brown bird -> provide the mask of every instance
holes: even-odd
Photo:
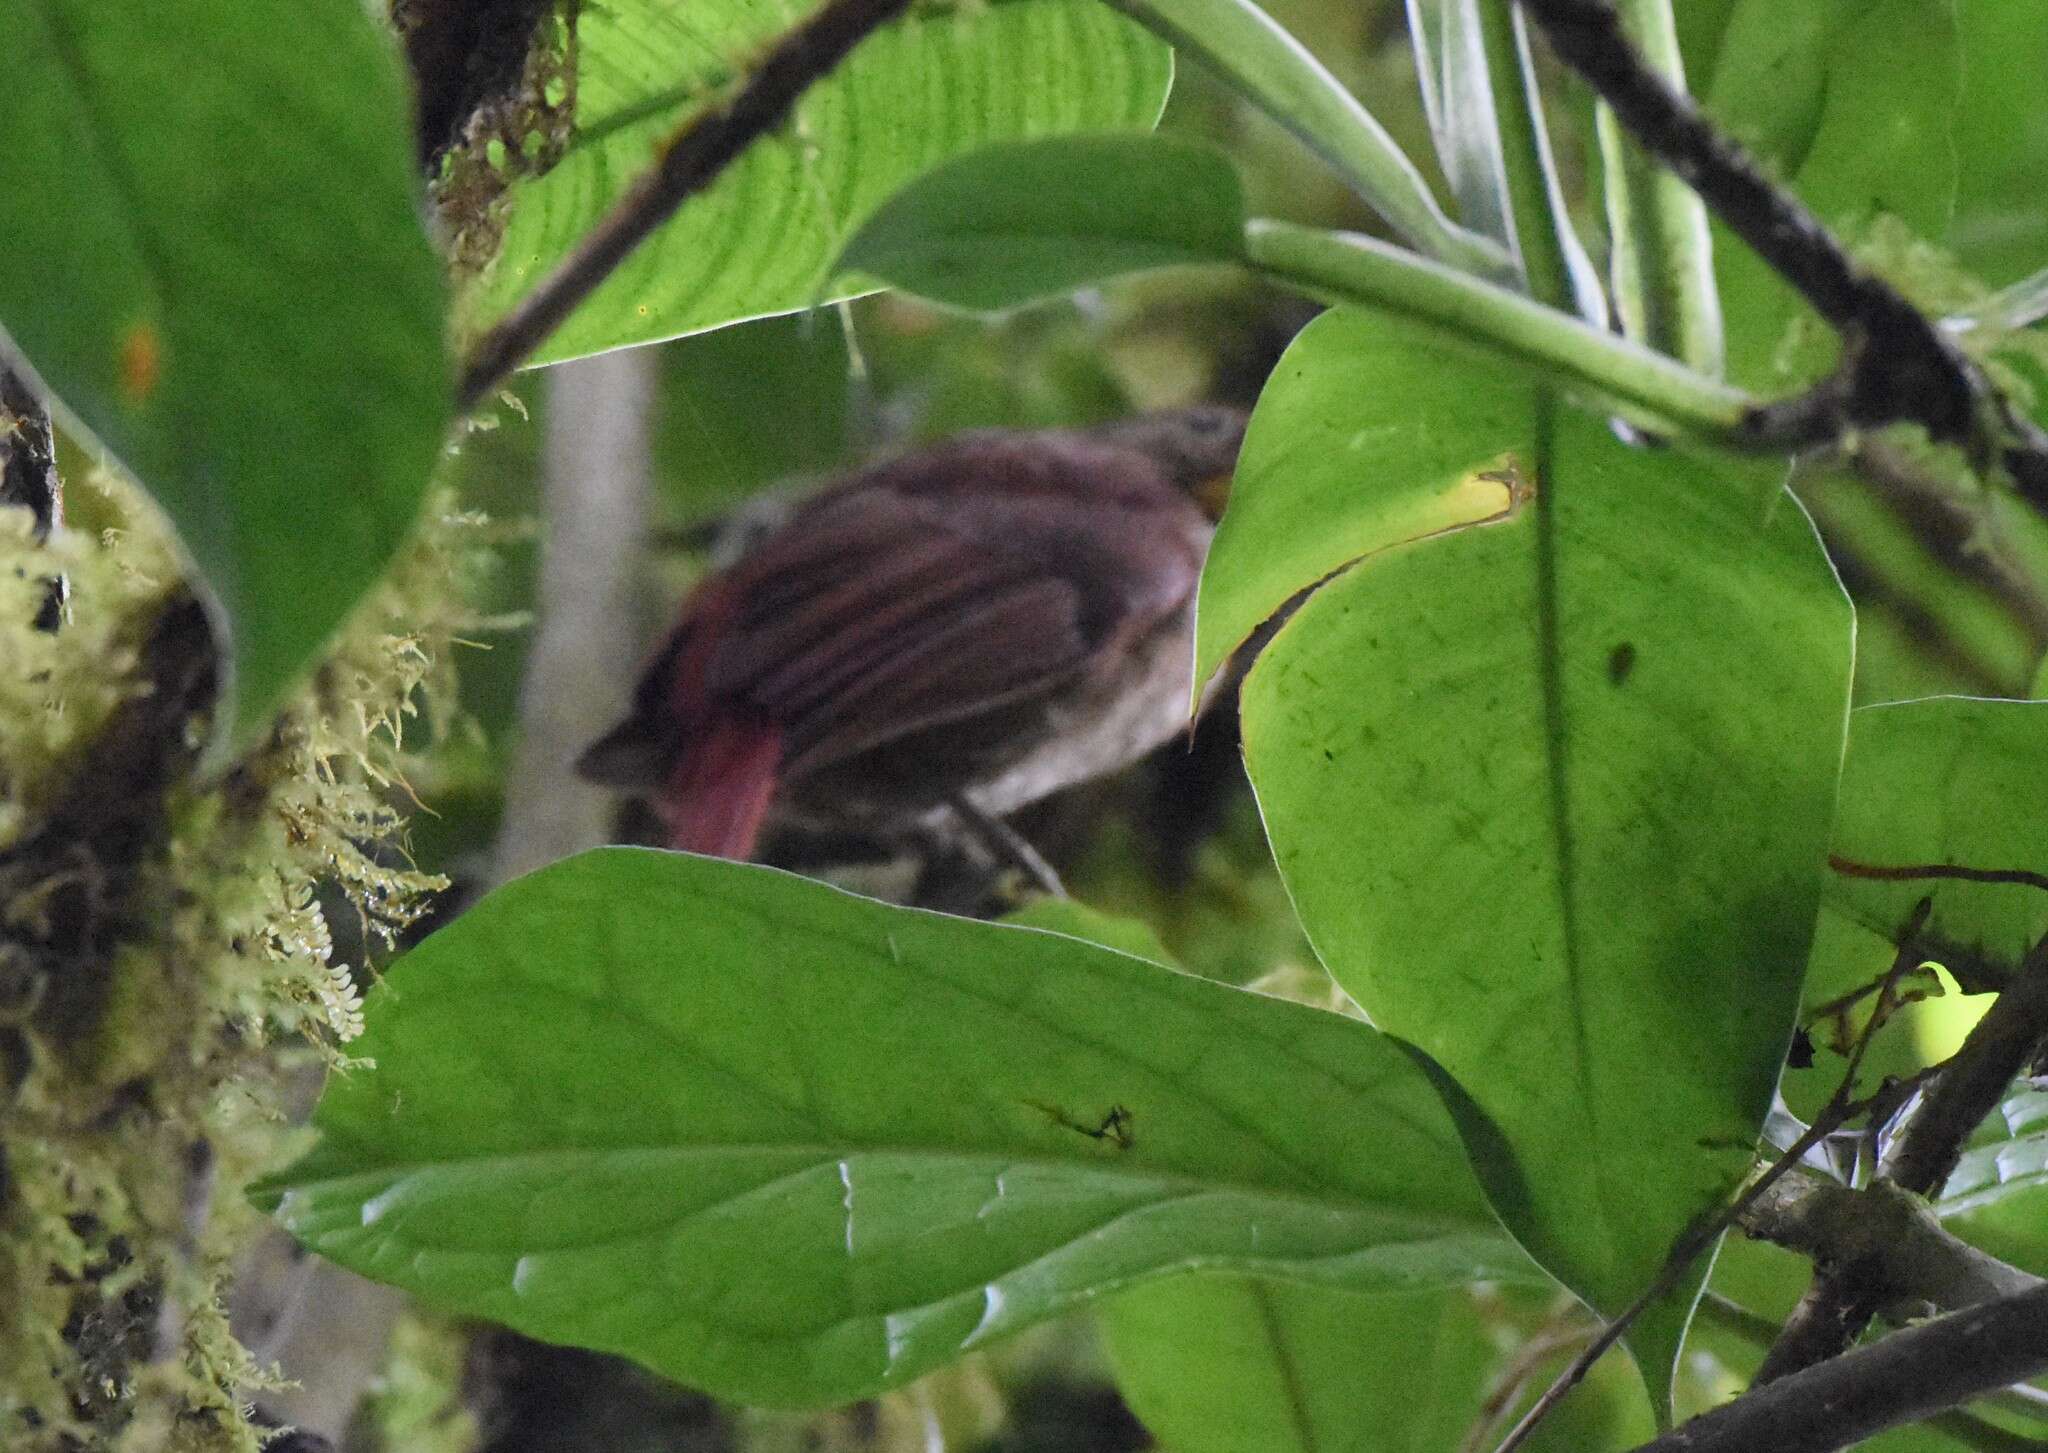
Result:
[[[804,502],[735,564],[701,582],[642,676],[628,720],[585,751],[578,768],[587,778],[649,795],[675,849],[748,859],[768,823],[881,836],[935,824],[950,810],[979,835],[1022,848],[995,820],[1060,789],[1122,768],[1185,729],[1191,693],[1193,612],[1199,571],[1245,427],[1240,411],[1204,406],[1081,430],[974,432],[861,471]]]

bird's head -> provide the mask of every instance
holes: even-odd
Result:
[[[1100,426],[1088,432],[1098,440],[1146,453],[1178,484],[1195,498],[1212,519],[1221,517],[1248,418],[1242,410],[1220,405],[1203,405],[1148,414]]]

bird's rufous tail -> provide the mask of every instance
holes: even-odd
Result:
[[[742,717],[719,717],[705,723],[681,753],[657,794],[656,806],[667,830],[670,848],[745,861],[753,855],[776,787],[782,758],[781,734],[772,724]]]

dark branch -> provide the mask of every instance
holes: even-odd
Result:
[[[833,70],[864,38],[908,8],[911,0],[829,0],[815,14],[780,38],[735,94],[696,113],[664,146],[655,164],[563,262],[477,343],[459,381],[457,403],[463,412],[475,408],[608,276],[631,251],[691,197],[705,188],[754,141],[780,125],[803,92]]]
[[[20,903],[33,887],[44,910],[31,921],[0,923],[0,954],[13,952],[48,979],[36,1011],[35,1027],[59,1043],[74,1043],[97,1026],[110,988],[110,945],[119,940],[140,867],[168,831],[170,789],[190,771],[199,756],[191,720],[212,708],[218,677],[217,652],[205,611],[191,592],[174,589],[140,647],[136,676],[143,689],[113,711],[70,781],[61,789],[36,831],[0,855],[0,901]]]
[[[1760,1387],[1642,1446],[1636,1453],[1735,1453],[1768,1448],[1774,1453],[1829,1453],[1895,1426],[1927,1418],[1976,1397],[2026,1380],[2048,1369],[2048,1286],[1985,1303],[1900,1331],[1876,1343]]]
[[[414,84],[418,155],[423,168],[460,140],[465,123],[480,108],[515,91],[552,0],[396,0],[391,9],[393,23],[401,37]]]
[[[43,539],[62,524],[62,498],[50,416],[45,406],[19,375],[0,363],[0,504],[29,508],[34,516],[36,537]]]
[[[1855,477],[1870,486],[1938,563],[1989,592],[2038,645],[2048,647],[2048,595],[2000,532],[1987,521],[1981,500],[1938,477],[1909,452],[1881,439],[1864,440],[1852,460]]]
[[[1953,1171],[1971,1131],[1995,1108],[2048,1033],[2048,939],[2033,948],[2008,986],[1922,1098],[1882,1163],[1882,1172],[1896,1187],[1922,1197],[1935,1195]],[[1756,1385],[1767,1384],[1844,1353],[1895,1295],[1881,1250],[1871,1248],[1822,1265],[1757,1372]]]
[[[1696,191],[1712,212],[1784,277],[1844,339],[1839,371],[1805,395],[1753,410],[1746,427],[1758,444],[1796,447],[1837,441],[1848,428],[1906,422],[1921,424],[1936,441],[1968,445],[1980,458],[2002,457],[2023,495],[2048,510],[2048,438],[2010,407],[1956,343],[1888,284],[1857,265],[1819,219],[1788,191],[1778,186],[1684,94],[1673,89],[1637,54],[1609,0],[1518,0],[1543,29],[1556,53],[1605,100],[1635,139]]]
[[[0,504],[26,508],[32,513],[34,538],[45,539],[63,524],[61,477],[57,467],[53,427],[47,408],[22,377],[0,361]],[[40,631],[53,632],[60,628],[69,587],[63,575],[51,576],[32,624]]]

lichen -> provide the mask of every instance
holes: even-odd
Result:
[[[9,1453],[78,1453],[78,1450],[254,1451],[261,1439],[245,1415],[264,1376],[227,1330],[222,1284],[239,1250],[262,1228],[241,1193],[253,1176],[276,1166],[293,1137],[286,1097],[340,1059],[360,1027],[360,962],[340,963],[329,915],[339,908],[363,953],[388,947],[429,908],[440,879],[406,858],[402,807],[419,750],[452,732],[452,647],[480,627],[470,602],[479,572],[489,568],[488,529],[443,499],[257,751],[213,778],[161,783],[162,829],[123,867],[105,941],[90,963],[64,965],[105,978],[103,1005],[77,1033],[58,1034],[39,1013],[56,962],[44,951],[53,889],[16,852],[13,873],[0,872],[0,1029],[13,1047],[0,1079],[0,1443]],[[119,520],[119,528],[69,534],[43,545],[0,509],[0,869],[12,847],[47,851],[69,782],[93,769],[100,728],[150,687],[138,675],[139,650],[180,576],[163,526],[126,486],[107,478],[80,481],[83,511]],[[34,604],[60,571],[70,586],[69,610],[54,633],[34,629]],[[115,877],[92,840],[66,846],[82,874]]]

